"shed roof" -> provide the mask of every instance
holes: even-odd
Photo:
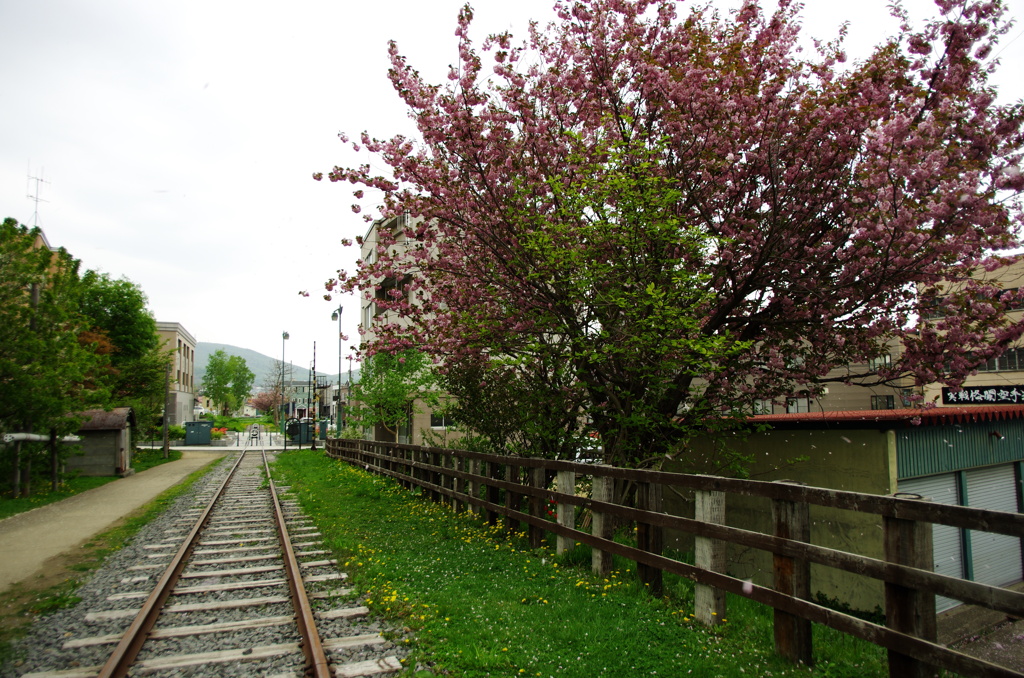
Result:
[[[887,410],[858,410],[756,415],[749,418],[752,423],[769,424],[774,428],[812,428],[819,427],[836,428],[840,427],[861,428],[896,428],[905,426],[928,425],[934,426],[1024,419],[1024,405],[994,405],[984,406],[909,408]]]
[[[87,417],[78,430],[80,431],[97,430],[119,430],[129,426],[134,426],[136,422],[134,412],[129,406],[110,410],[96,409],[75,413],[78,416]]]

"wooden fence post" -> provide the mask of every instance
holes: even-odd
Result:
[[[776,609],[774,613],[774,637],[776,653],[795,663],[812,664],[812,644],[811,621]],[[810,564],[807,560],[773,554],[773,573],[775,590],[786,595],[806,600],[810,600]],[[809,508],[807,503],[782,500],[772,500],[774,536],[806,543],[810,543],[810,531]],[[775,481],[782,483],[796,484],[791,481]]]
[[[444,489],[451,489],[453,477],[446,472],[450,468],[451,462],[451,457],[450,453],[444,451],[439,453],[439,464],[441,469],[440,474],[440,486]],[[450,508],[453,501],[449,495],[441,493],[441,503]]]
[[[934,642],[937,634],[936,626],[935,595],[927,591],[885,582],[885,603],[886,625],[891,629]],[[934,567],[931,523],[883,516],[883,529],[884,551],[886,561],[931,571]],[[889,674],[894,678],[925,678],[936,673],[934,668],[921,661],[900,653],[896,650],[888,649]]]
[[[411,450],[403,450],[402,455],[402,459],[404,463],[403,467],[403,471],[408,478],[403,481],[407,490],[411,491],[414,487],[414,482],[410,479],[414,476],[415,472],[412,464],[415,460],[414,452]]]
[[[545,503],[544,498],[531,495],[529,499],[529,511],[530,515],[541,520],[545,518],[545,513],[544,509]],[[533,488],[542,489],[545,487],[545,469],[541,467],[534,467],[529,469],[529,483]],[[531,524],[528,531],[529,535],[529,543],[531,548],[540,548],[543,544],[544,531],[543,528]]]
[[[465,510],[466,506],[464,502],[459,499],[459,496],[465,492],[464,480],[454,474],[451,479],[451,484],[454,495],[452,501],[452,510],[457,513]],[[464,467],[463,460],[457,453],[452,452],[451,457],[451,469],[455,472],[461,473]]]
[[[432,469],[426,474],[426,481],[433,486],[440,486],[441,480],[441,473]],[[427,463],[433,467],[437,467],[440,463],[440,454],[431,451],[426,453],[426,457]],[[441,493],[436,489],[430,489],[430,500],[435,503],[440,503],[442,499]]]
[[[420,450],[420,462],[425,467],[421,469],[419,477],[421,493],[424,498],[431,498],[431,492],[425,487],[430,483],[432,475],[430,470],[425,466],[429,466],[431,462],[431,456],[429,452],[425,450]]]
[[[500,504],[501,498],[501,492],[500,488],[492,484],[487,484],[487,501],[493,504]],[[489,477],[493,479],[500,479],[501,473],[501,465],[492,461],[488,463]],[[489,509],[487,513],[487,521],[489,525],[496,525],[498,520],[498,513]]]
[[[521,510],[522,494],[507,489],[505,497],[505,507],[517,511]],[[521,483],[521,467],[514,465],[506,465],[506,481],[517,484]],[[514,537],[520,528],[520,522],[516,519],[510,516],[506,516],[506,529],[509,537]]]
[[[658,555],[662,554],[664,541],[662,527],[642,522],[637,522],[637,548]],[[637,505],[640,510],[662,513],[662,488],[660,484],[643,482],[637,484]],[[641,583],[647,585],[650,593],[659,598],[663,592],[663,574],[662,569],[637,562],[637,569],[638,577]]]
[[[467,482],[467,494],[474,498],[479,498],[480,491],[479,490],[480,485],[478,480],[474,479]],[[479,477],[481,470],[481,461],[474,458],[470,460],[469,467],[470,474],[475,478]],[[470,510],[478,515],[482,515],[479,505],[472,504]]]
[[[575,506],[571,504],[558,503],[556,510],[557,523],[561,526],[575,529]],[[557,491],[564,494],[575,495],[576,474],[572,471],[557,471]],[[556,553],[561,554],[575,547],[575,541],[572,537],[557,535],[556,542]]]
[[[420,473],[415,464],[419,463],[420,459],[420,451],[415,449],[411,449],[406,452],[409,462],[409,474],[410,478],[409,485],[410,490],[415,491],[419,486]]]
[[[719,624],[726,614],[725,601],[725,592],[707,585],[697,583],[695,587],[695,617],[704,624],[710,626]],[[726,564],[726,544],[719,540],[695,536],[695,566],[710,571],[724,573]],[[717,524],[725,524],[725,493],[717,491],[695,491],[695,520]]]
[[[610,503],[613,498],[614,481],[611,477],[594,475],[592,489],[592,500]],[[597,510],[592,510],[591,517],[591,532],[593,536],[608,539],[612,539],[611,521],[609,516]],[[612,553],[594,548],[592,552],[592,570],[595,575],[606,577],[612,570]]]

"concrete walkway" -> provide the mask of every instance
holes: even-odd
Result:
[[[247,437],[240,433],[228,446],[176,446],[171,449],[183,452],[182,459],[157,466],[71,497],[0,521],[0,593],[16,583],[39,574],[48,560],[75,549],[94,536],[111,528],[125,516],[156,498],[161,493],[179,483],[193,472],[213,460],[247,447]],[[281,435],[263,437],[262,449],[270,451],[283,449]],[[302,447],[289,442],[289,449]]]
[[[95,535],[111,528],[126,515],[146,504],[199,468],[237,448],[224,447],[182,448],[183,458],[177,461],[166,463],[74,496],[0,521],[0,591],[6,590],[13,584],[33,576],[42,569],[47,560],[76,548]]]

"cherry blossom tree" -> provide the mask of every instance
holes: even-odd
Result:
[[[999,104],[989,78],[997,65],[990,53],[1008,27],[1000,1],[937,0],[938,15],[917,30],[896,5],[902,32],[856,63],[847,63],[841,35],[802,52],[798,4],[784,0],[770,13],[751,0],[729,16],[703,5],[682,14],[670,0],[568,0],[556,4],[557,24],[533,27],[522,45],[506,33],[489,36],[478,49],[468,36],[473,13],[467,5],[457,19],[459,57],[445,86],[426,83],[391,44],[391,80],[418,127],[419,138],[375,139],[365,132],[353,147],[369,151],[388,172],[379,175],[369,166],[333,168],[330,180],[355,184],[356,199],[380,195],[379,216],[397,218],[378,231],[374,259],[327,282],[328,292],[360,288],[381,306],[368,353],[418,348],[445,366],[560,360],[574,380],[552,388],[583,394],[581,408],[600,433],[608,463],[643,464],[660,457],[679,436],[722,424],[757,400],[819,389],[831,378],[872,386],[904,377],[956,385],[982,360],[998,354],[1024,331],[1004,315],[1016,295],[973,280],[979,270],[993,270],[1019,242],[1023,106]],[[898,359],[865,372],[834,370],[880,356],[892,341],[905,346]]]
[[[261,391],[252,396],[249,402],[258,412],[271,413],[280,405],[280,388],[273,390],[267,390]]]

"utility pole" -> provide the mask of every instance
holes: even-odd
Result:
[[[338,309],[332,313],[332,320],[338,320],[338,387],[336,395],[336,416],[337,424],[336,435],[340,439],[343,423],[342,419],[341,394],[342,354],[342,343],[341,318],[343,310],[343,306],[339,305]]]
[[[309,410],[311,414],[312,433],[311,450],[316,452],[317,446],[317,420],[316,405],[318,397],[319,386],[316,373],[316,343],[314,340],[313,347],[313,359],[310,377],[312,387],[310,390],[310,401]]]
[[[280,414],[280,423],[279,427],[283,438],[284,450],[287,451],[287,439],[288,437],[286,428],[287,420],[287,411],[285,408],[285,342],[291,336],[285,330],[282,334],[282,350],[281,373],[281,403],[279,408]]]

